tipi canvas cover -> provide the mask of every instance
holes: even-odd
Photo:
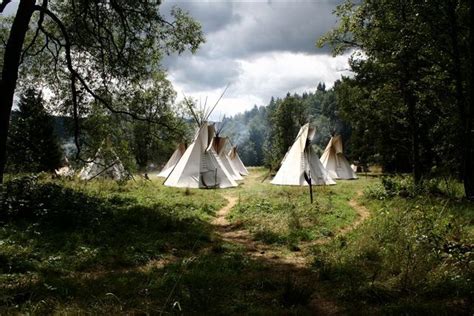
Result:
[[[240,174],[240,173],[233,165],[230,161],[229,157],[226,154],[226,146],[228,142],[228,138],[215,136],[212,141],[212,145],[211,145],[213,149],[218,155],[227,171],[235,181],[243,180],[243,178]]]
[[[177,148],[172,155],[161,171],[158,175],[160,177],[168,177],[171,172],[185,152],[186,148],[185,144],[179,144]]]
[[[82,169],[79,174],[79,178],[83,180],[89,180],[100,177],[103,178],[109,178],[115,180],[122,180],[128,178],[128,174],[119,158],[112,149],[105,150],[101,147],[97,152],[93,160],[85,165]]]
[[[249,174],[248,170],[247,169],[241,160],[238,154],[236,145],[235,147],[234,145],[230,151],[229,151],[228,155],[230,163],[231,163],[237,171],[243,176],[245,176]]]
[[[308,185],[305,179],[305,172],[311,179],[312,185],[331,185],[335,183],[321,163],[311,145],[311,140],[312,140],[316,131],[307,124],[301,128],[295,141],[286,155],[280,168],[276,175],[271,182],[272,184],[281,185],[295,185],[297,186]]]
[[[214,126],[204,122],[199,129],[192,144],[188,147],[179,161],[164,183],[167,186],[175,187],[198,188],[208,188],[212,187],[219,188],[236,187],[237,183],[235,181],[227,171],[219,157],[212,147],[212,141],[215,134]]]
[[[345,157],[343,153],[343,148],[342,139],[340,135],[332,136],[323,154],[320,159],[323,165],[328,171],[331,177],[335,179],[356,179],[357,177],[354,171],[349,163]]]

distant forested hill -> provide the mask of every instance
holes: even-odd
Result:
[[[316,134],[313,143],[316,149],[321,153],[333,132],[340,133],[345,141],[346,154],[351,156],[350,143],[351,128],[338,115],[336,95],[334,88],[326,90],[324,83],[320,83],[314,91],[301,94],[287,94],[285,98],[272,98],[267,106],[256,106],[252,109],[228,119],[223,133],[229,136],[234,144],[238,146],[239,153],[245,165],[254,166],[262,165],[273,166],[277,165],[293,142],[301,126],[309,122],[316,128]],[[350,157],[356,159],[358,157]]]

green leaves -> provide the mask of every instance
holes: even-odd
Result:
[[[466,103],[469,87],[470,56],[468,46],[468,19],[469,5],[461,1],[427,1],[423,2],[408,0],[399,1],[391,0],[374,1],[364,0],[356,4],[349,0],[337,7],[335,13],[339,19],[338,26],[319,40],[318,45],[330,45],[335,55],[354,49],[349,62],[355,77],[345,78],[335,87],[341,116],[352,124],[354,149],[362,162],[382,164],[386,171],[405,172],[414,171],[416,182],[422,176],[426,177],[463,172],[459,166],[470,158],[461,156],[464,148],[473,146],[462,141],[468,133],[460,126],[468,126],[472,119],[463,114],[462,109],[467,107]]]

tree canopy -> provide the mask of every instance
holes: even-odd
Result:
[[[174,129],[164,121],[151,118],[141,109],[128,102],[133,100],[134,91],[140,90],[155,73],[161,71],[161,59],[164,54],[181,53],[187,50],[194,52],[204,40],[200,25],[181,9],[175,7],[170,14],[171,20],[166,20],[160,10],[161,1],[86,0],[58,1],[43,0],[39,5],[33,0],[20,0],[15,17],[2,20],[2,44],[3,66],[0,93],[1,104],[0,111],[0,143],[5,145],[7,136],[11,109],[17,84],[32,85],[36,88],[47,88],[51,91],[58,109],[74,118],[75,124],[75,143],[80,149],[80,118],[88,114],[91,103],[96,103],[110,113],[127,116],[140,121],[150,121],[169,129]],[[4,146],[0,146],[0,171],[2,175],[5,161]],[[0,13],[11,1],[5,0],[0,3]]]
[[[349,50],[353,50],[350,65],[355,77],[345,78],[336,92],[340,102],[342,116],[352,124],[357,146],[365,159],[377,159],[390,171],[412,171],[416,183],[420,184],[424,178],[436,175],[457,174],[464,181],[466,196],[474,200],[474,147],[472,81],[472,27],[468,21],[472,18],[472,3],[458,0],[421,2],[409,0],[397,1],[392,0],[374,1],[367,0],[356,3],[348,0],[337,7],[336,14],[339,19],[339,26],[320,39],[319,46],[329,44],[336,55]]]

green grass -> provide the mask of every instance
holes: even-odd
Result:
[[[348,201],[354,197],[358,191],[362,191],[367,184],[376,180],[371,178],[367,179],[363,178],[355,181],[338,181],[337,186],[313,186],[314,203],[310,204],[309,187],[274,186],[267,180],[262,183],[267,171],[261,168],[255,168],[250,179],[235,192],[239,197],[239,203],[233,210],[228,219],[235,223],[241,223],[254,234],[254,238],[270,244],[279,244],[294,247],[301,241],[310,241],[321,238],[332,237],[341,229],[352,223],[358,214],[348,205]]]
[[[87,296],[89,300],[99,299],[98,293],[89,287],[94,287],[95,276],[105,281],[96,283],[97,290],[104,291],[108,283],[111,290],[133,281],[137,270],[153,262],[172,262],[196,253],[201,249],[210,245],[213,238],[209,220],[226,201],[214,191],[167,189],[157,182],[132,182],[122,185],[109,181],[97,181],[89,183],[40,180],[12,186],[7,198],[17,200],[11,201],[16,210],[4,210],[0,232],[0,298],[2,307],[6,310],[19,306],[20,310],[27,311],[40,307],[42,301],[54,301],[46,307],[66,304],[73,297],[82,304],[82,295]],[[128,271],[117,275],[113,271]]]
[[[138,180],[121,184],[111,181],[93,181],[89,183],[46,179],[13,182],[7,186],[9,191],[0,197],[1,205],[13,205],[0,213],[0,314],[146,314],[173,313],[196,314],[313,314],[312,300],[315,294],[327,299],[349,314],[469,314],[470,297],[474,297],[472,253],[465,249],[473,244],[474,212],[472,206],[455,195],[425,193],[411,197],[387,194],[375,176],[353,181],[339,181],[336,186],[314,188],[315,203],[309,203],[308,188],[272,186],[268,181],[262,182],[267,170],[252,167],[250,176],[237,188],[222,190],[189,190],[164,187],[160,180],[146,181]],[[297,253],[315,261],[311,268],[295,267],[281,261],[250,256],[245,247],[220,240],[211,224],[215,212],[226,204],[224,196],[238,196],[238,202],[229,215],[230,221],[249,230],[253,238],[278,251],[280,256],[295,255],[298,247],[308,241],[323,240],[327,243]],[[370,218],[351,232],[335,238],[340,230],[351,225],[358,215],[347,203],[354,198],[370,210]],[[367,193],[363,198],[355,196],[362,191]]]
[[[474,297],[474,234],[474,206],[469,203],[446,191],[442,195],[423,192],[409,197],[387,195],[382,185],[377,182],[367,188],[365,197],[360,201],[371,210],[371,217],[358,229],[325,245],[316,246],[314,250],[314,266],[320,274],[320,279],[332,296],[340,299],[350,313],[357,313],[363,310],[367,313],[397,315],[426,315],[472,314],[472,297]]]

